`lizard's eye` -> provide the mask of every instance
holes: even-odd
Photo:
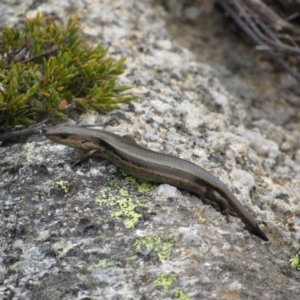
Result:
[[[68,139],[69,137],[69,135],[67,134],[61,134],[61,138],[64,139]]]

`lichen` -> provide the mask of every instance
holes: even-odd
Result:
[[[142,215],[136,212],[135,209],[138,207],[143,207],[144,205],[138,202],[135,202],[132,198],[123,196],[129,196],[129,192],[124,189],[120,189],[119,193],[121,197],[115,196],[113,194],[109,188],[106,188],[99,191],[99,193],[95,199],[96,203],[101,206],[105,203],[112,207],[112,211],[110,214],[110,218],[116,219],[125,218],[124,223],[125,227],[129,229],[133,228],[138,222]]]
[[[122,189],[119,190],[120,195],[125,196],[123,197],[129,196],[129,194],[128,190]]]
[[[105,188],[101,189],[95,199],[95,202],[100,206],[101,206],[105,203],[113,203],[117,200],[116,199],[112,192],[110,188]]]
[[[167,259],[171,254],[174,243],[170,241],[163,242],[160,236],[147,236],[142,239],[135,241],[134,246],[137,252],[138,251],[143,247],[146,247],[149,251],[154,251],[159,258],[160,259]]]
[[[97,264],[94,265],[94,267],[99,268],[110,270],[112,270],[113,267],[119,266],[122,264],[119,261],[111,259],[107,259],[106,258],[99,260]]]
[[[290,259],[291,267],[296,270],[299,271],[300,271],[300,250],[295,256]]]
[[[176,280],[176,277],[171,275],[163,274],[161,274],[154,280],[153,285],[158,286],[159,286],[163,287],[164,291],[168,291],[172,285],[173,285]]]
[[[68,182],[66,181],[60,180],[62,181],[57,181],[53,183],[57,186],[58,186],[60,190],[64,192],[66,198],[68,195],[69,190],[68,186]]]
[[[144,193],[148,192],[157,186],[155,185],[157,184],[155,184],[145,181],[138,185],[138,190],[140,193]]]
[[[190,300],[190,297],[187,295],[181,290],[176,290],[174,291],[173,292],[173,297],[178,298],[181,300]]]
[[[132,184],[136,184],[137,180],[135,177],[131,176],[130,176],[126,174],[125,175],[123,174],[125,177],[125,181],[128,183]]]
[[[110,214],[111,217],[115,219],[119,219],[120,217],[124,217],[126,218],[124,222],[125,227],[129,229],[134,227],[138,222],[142,215],[136,212],[135,213],[135,208],[144,206],[143,204],[136,202],[135,202],[130,198],[123,198],[116,201],[116,202],[118,206],[115,210],[115,211]]]

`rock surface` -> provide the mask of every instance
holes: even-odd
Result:
[[[101,42],[109,46],[110,55],[116,58],[127,56],[126,71],[121,81],[136,87],[132,91],[139,95],[139,99],[110,113],[118,118],[119,124],[105,129],[121,134],[131,133],[141,145],[189,160],[205,168],[229,186],[238,198],[255,216],[271,240],[267,243],[249,235],[238,218],[232,217],[229,222],[212,206],[198,198],[168,185],[153,186],[134,180],[106,161],[92,159],[72,169],[65,159],[78,154],[75,150],[41,139],[0,149],[0,166],[1,182],[0,197],[1,217],[0,296],[4,299],[190,299],[300,299],[300,273],[291,268],[289,260],[299,250],[300,230],[300,154],[299,109],[299,98],[292,88],[298,86],[286,74],[277,74],[266,61],[260,68],[267,69],[270,74],[264,91],[223,65],[199,59],[198,37],[194,42],[194,46],[184,47],[184,39],[191,41],[188,31],[201,34],[195,26],[183,24],[156,1],[115,0],[91,1],[33,1],[5,1],[1,8],[0,25],[10,25],[22,20],[21,13],[33,15],[38,11],[54,15],[63,21],[77,13],[88,42],[96,44]],[[110,117],[92,113],[80,117],[80,123],[98,123]],[[186,8],[185,13],[190,21],[202,14]],[[244,54],[247,64],[255,63],[255,59]],[[204,49],[206,53],[216,51],[211,40],[210,48]],[[264,72],[257,80],[263,86]],[[179,27],[174,31],[176,19]],[[180,7],[175,11],[180,15]]]

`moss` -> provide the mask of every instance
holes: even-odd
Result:
[[[107,55],[107,48],[100,44],[94,47],[88,46],[86,42],[82,39],[81,32],[78,26],[77,18],[70,18],[65,28],[57,24],[50,18],[46,18],[38,13],[35,18],[25,20],[24,24],[18,28],[3,27],[0,36],[0,75],[1,79],[0,92],[0,132],[19,125],[28,126],[42,120],[51,115],[57,118],[64,118],[63,110],[68,103],[74,102],[77,108],[82,111],[86,111],[91,108],[98,110],[113,109],[117,104],[127,102],[136,97],[123,94],[130,87],[118,85],[116,81],[117,77],[123,73],[125,58],[115,60]]]

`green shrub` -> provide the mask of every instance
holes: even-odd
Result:
[[[93,108],[97,110],[104,110],[114,108],[120,103],[128,102],[136,97],[122,93],[131,87],[121,86],[116,83],[117,76],[123,73],[125,57],[115,61],[107,55],[107,49],[101,45],[90,47],[82,39],[80,30],[77,25],[77,18],[70,18],[67,25],[64,29],[56,25],[52,19],[37,14],[35,18],[26,19],[25,24],[18,29],[4,27],[0,35],[0,131],[19,125],[30,126],[52,114],[57,118],[65,115],[61,112],[67,103],[74,102],[77,108],[83,111]]]

